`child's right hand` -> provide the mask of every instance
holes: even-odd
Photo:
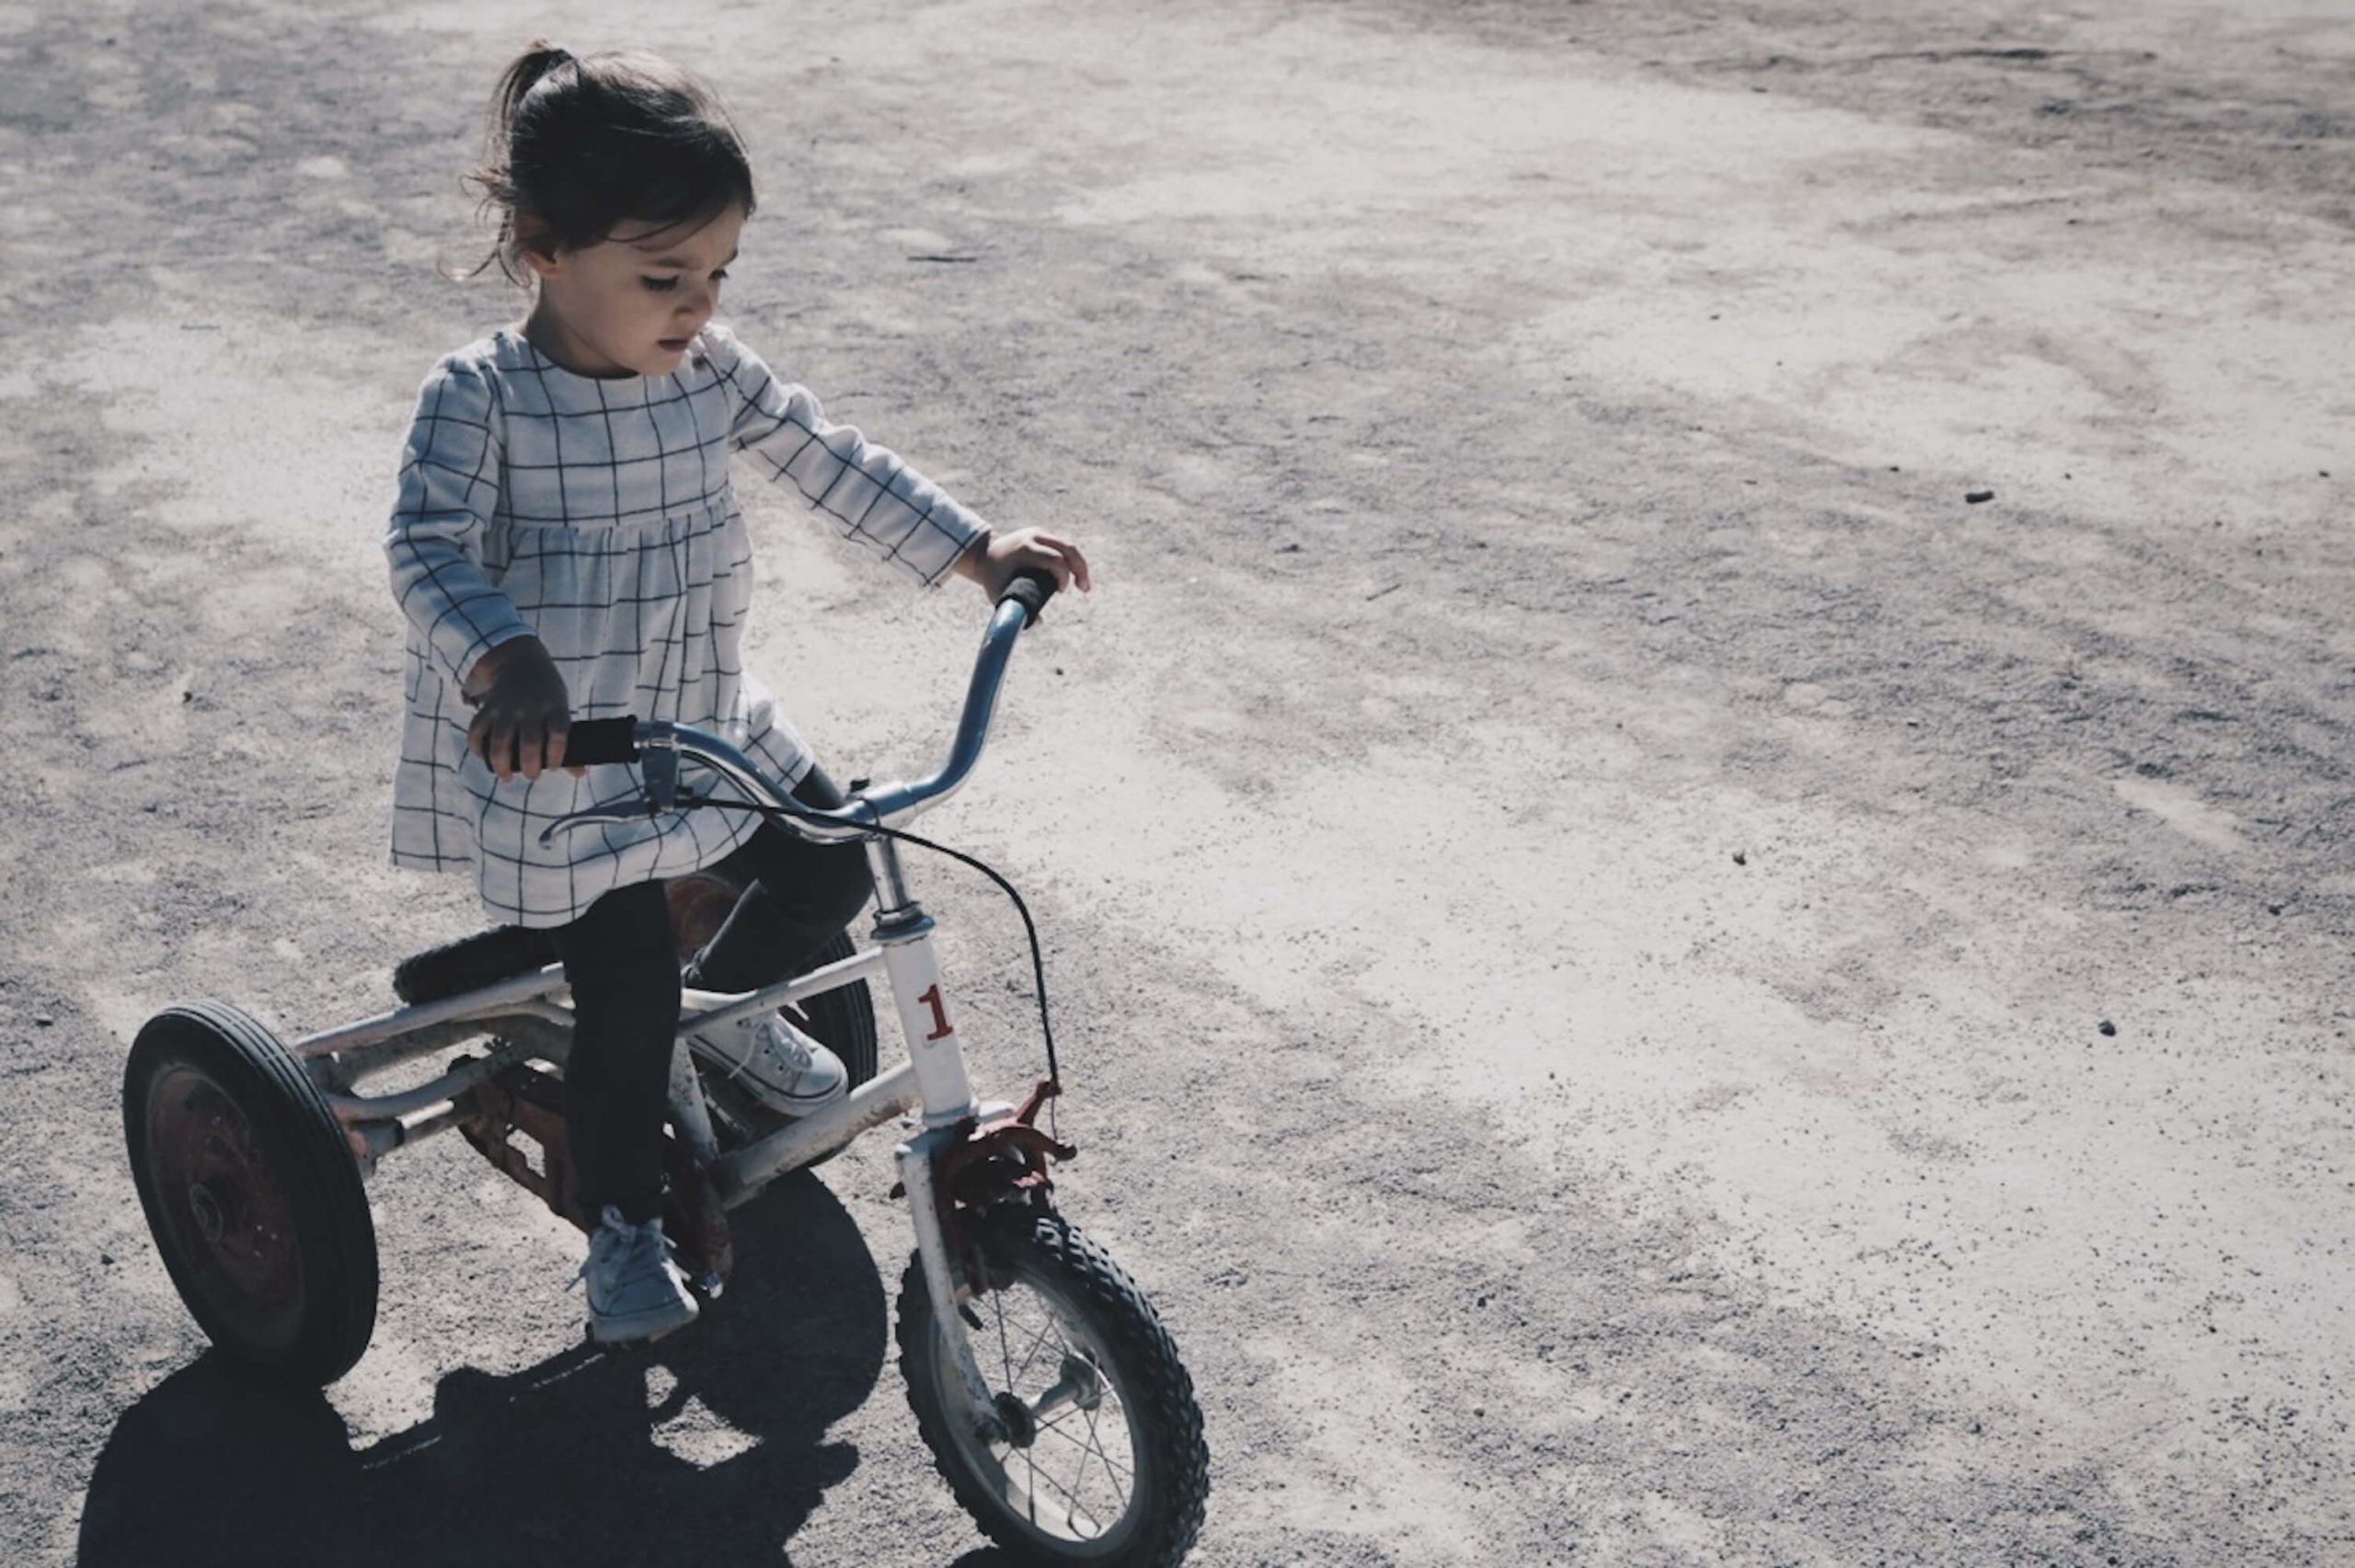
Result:
[[[504,643],[485,655],[469,672],[462,695],[478,707],[468,730],[469,748],[505,783],[520,773],[526,780],[536,780],[542,773],[561,763],[569,726],[569,699],[561,673],[537,637],[522,637]],[[568,770],[578,777],[586,772],[577,765]]]

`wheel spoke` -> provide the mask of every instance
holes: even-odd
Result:
[[[1088,1446],[1105,1463],[1109,1471],[1111,1468],[1110,1457],[1105,1451],[1098,1424],[1099,1411],[1086,1411],[1089,1439]]]
[[[1050,1313],[1046,1323],[1030,1341],[1022,1362],[1008,1372],[1007,1391],[1017,1391],[1017,1385],[1021,1375],[1028,1370],[1036,1357],[1038,1350],[1049,1333],[1056,1331],[1057,1325]]]
[[[1002,1363],[1005,1369],[1007,1389],[1011,1391],[1014,1376],[1011,1364],[1010,1350],[1006,1345],[1005,1316],[1003,1300],[1003,1293],[995,1293],[993,1301],[993,1312],[996,1321],[1001,1346]]]
[[[1078,1467],[1074,1475],[1071,1488],[1065,1494],[1073,1499],[1075,1506],[1077,1506],[1078,1489],[1084,1485],[1086,1470],[1091,1450],[1084,1448],[1080,1455]]]
[[[1096,1454],[1123,1494],[1133,1483],[1133,1472],[1122,1470],[1111,1458],[1099,1442],[1084,1440],[1074,1433],[1061,1428],[1059,1424],[1040,1427],[1041,1436],[1051,1432],[1060,1439],[1083,1450]]]
[[[1029,1468],[1034,1482],[1043,1479],[1048,1486],[1060,1493],[1069,1505],[1065,1518],[1066,1524],[1074,1524],[1078,1516],[1084,1515],[1093,1534],[1101,1535],[1107,1527],[1081,1498],[1049,1474],[1042,1474],[1033,1461]],[[1037,1492],[1034,1484],[1030,1492],[1030,1504],[1034,1523],[1036,1518]]]

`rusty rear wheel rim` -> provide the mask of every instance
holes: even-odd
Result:
[[[240,1343],[266,1350],[282,1349],[293,1344],[303,1326],[305,1281],[294,1209],[281,1173],[271,1162],[253,1122],[233,1095],[207,1073],[190,1064],[174,1063],[156,1075],[147,1102],[147,1131],[152,1179],[167,1240],[188,1269],[190,1282]]]

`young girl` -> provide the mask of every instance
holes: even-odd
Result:
[[[423,385],[386,540],[393,590],[409,624],[406,722],[395,787],[393,860],[412,869],[473,869],[484,905],[501,922],[549,929],[573,994],[577,1029],[566,1075],[566,1117],[581,1211],[597,1219],[583,1272],[592,1335],[612,1343],[680,1327],[697,1313],[660,1230],[661,1125],[682,985],[661,880],[724,862],[751,878],[751,891],[688,971],[693,983],[734,992],[779,979],[854,914],[871,891],[857,845],[818,846],[736,813],[690,813],[572,830],[541,845],[541,828],[563,813],[637,795],[627,768],[563,766],[569,720],[634,715],[728,732],[805,801],[829,807],[842,798],[740,658],[752,578],[750,536],[729,486],[729,452],[748,452],[767,477],[795,486],[834,527],[931,583],[954,571],[994,596],[1025,567],[1088,588],[1086,560],[1073,544],[1032,529],[1002,534],[852,428],[829,423],[808,391],[782,381],[712,317],[754,194],[741,142],[708,87],[680,68],[645,54],[573,55],[537,42],[508,67],[493,99],[480,185],[500,225],[495,259],[534,295],[525,319],[443,358]],[[844,1093],[843,1064],[780,1016],[698,1040],[779,1111],[803,1113]]]

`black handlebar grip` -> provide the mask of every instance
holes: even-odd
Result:
[[[1018,573],[1001,596],[999,603],[1013,602],[1020,604],[1026,612],[1025,629],[1036,624],[1046,604],[1058,590],[1056,580],[1051,574],[1033,568]]]
[[[568,728],[563,763],[567,766],[592,765],[636,761],[639,755],[634,734],[638,721],[633,715],[615,718],[573,721]]]

